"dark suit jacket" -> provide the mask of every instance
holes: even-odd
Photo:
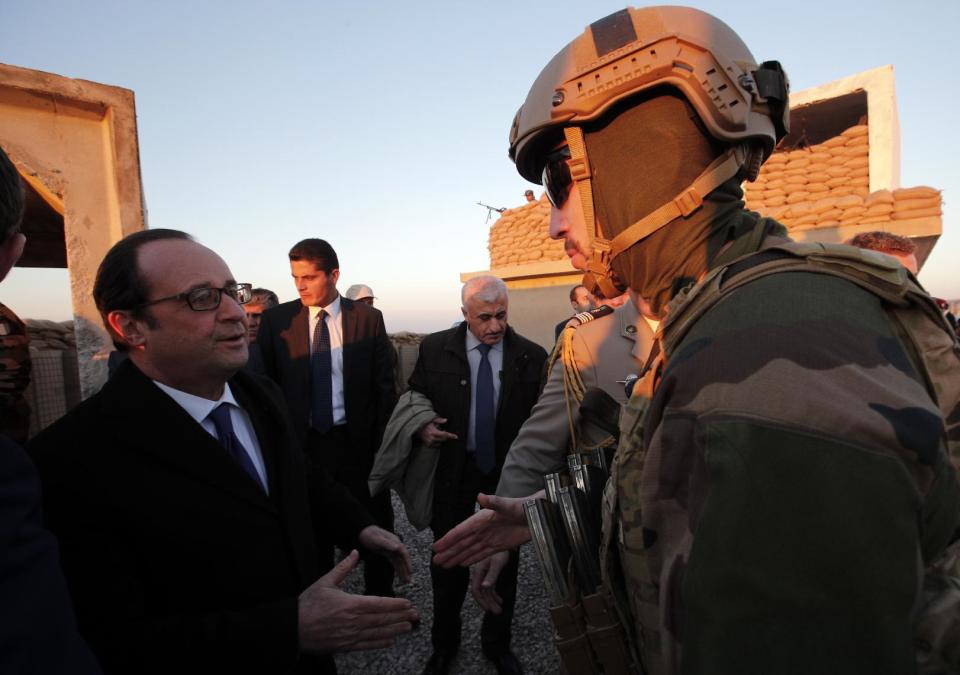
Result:
[[[40,484],[33,466],[25,453],[16,443],[0,435],[0,637],[0,673],[23,674],[27,673],[93,675],[101,672],[89,649],[79,635],[66,583],[59,565],[58,547],[54,536],[41,525]]]
[[[380,311],[363,303],[357,303],[341,296],[343,343],[344,394],[348,433],[352,447],[364,456],[360,458],[368,474],[396,400],[394,373],[396,356],[388,337]],[[257,339],[265,374],[276,382],[282,389],[301,439],[305,437],[309,424],[311,381],[308,308],[297,299],[270,309],[262,314]]]
[[[254,342],[248,345],[248,361],[245,367],[246,372],[263,376],[265,375],[263,363],[262,354],[258,344]]]
[[[305,470],[279,391],[264,378],[240,372],[229,381],[235,397],[251,418],[264,456],[270,492],[268,497],[207,432],[130,362],[122,364],[103,388],[29,443],[43,483],[45,518],[61,542],[63,567],[75,602],[80,628],[108,673],[316,673],[332,667],[332,659],[298,655],[297,595],[319,576],[311,514],[325,514],[333,535],[349,543],[371,520],[344,489],[326,479],[321,469]]]
[[[445,504],[456,502],[464,464],[468,460],[466,452],[471,401],[470,370],[465,343],[467,324],[463,323],[456,327],[427,336],[421,344],[417,363],[409,381],[409,387],[430,399],[437,414],[447,419],[442,428],[457,435],[458,439],[445,442],[441,451],[435,478],[434,497],[434,513],[443,513]],[[510,446],[539,396],[541,371],[547,356],[543,348],[508,328],[505,337],[495,435],[498,474]]]

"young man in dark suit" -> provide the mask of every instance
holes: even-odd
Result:
[[[336,587],[358,560],[355,552],[319,581],[320,566],[314,542],[314,524],[324,526],[346,547],[357,545],[391,557],[404,574],[410,569],[406,550],[395,536],[375,526],[366,511],[318,467],[306,470],[280,393],[269,380],[241,371],[247,360],[246,323],[242,305],[249,298],[250,286],[237,283],[221,258],[180,231],[148,230],[124,238],[109,251],[98,271],[93,296],[110,334],[130,356],[101,390],[35,438],[29,446],[41,474],[47,522],[61,540],[64,567],[76,606],[81,629],[108,673],[304,673],[335,672],[330,652],[386,646],[417,617],[407,600],[347,595]]]
[[[304,448],[308,462],[323,465],[333,478],[348,488],[354,497],[367,508],[381,527],[392,530],[394,518],[388,492],[371,499],[366,483],[387,422],[396,402],[394,374],[396,356],[388,338],[380,311],[366,304],[347,299],[338,294],[339,260],[332,246],[322,239],[306,239],[296,244],[289,252],[291,272],[300,298],[263,312],[257,338],[265,374],[280,386]],[[366,594],[393,596],[393,568],[379,556],[363,556]],[[321,540],[322,554],[332,558],[332,546]]]
[[[408,386],[431,400],[435,418],[423,426],[417,434],[422,443],[441,447],[435,476],[432,529],[437,539],[473,513],[477,495],[495,488],[508,450],[539,396],[541,375],[547,355],[543,348],[517,334],[507,323],[508,298],[506,284],[496,277],[486,276],[469,280],[462,289],[462,311],[465,320],[459,326],[427,336],[421,344],[418,360]],[[469,581],[469,571],[463,568],[445,569],[431,564],[434,600],[433,652],[423,673],[441,675],[449,672],[461,641],[461,609]],[[503,612],[485,614],[481,634],[482,649],[500,673],[522,673],[522,666],[510,650],[511,626],[516,590],[519,554],[513,550],[495,586]]]

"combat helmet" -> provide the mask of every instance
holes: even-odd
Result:
[[[778,61],[757,62],[739,36],[722,21],[700,10],[683,7],[663,6],[638,9],[626,8],[593,23],[549,62],[535,81],[514,120],[510,133],[509,154],[523,178],[541,184],[546,157],[562,134],[569,148],[571,177],[579,189],[588,233],[592,236],[593,253],[583,284],[609,298],[622,290],[611,280],[610,263],[616,256],[676,218],[691,214],[716,187],[738,174],[743,180],[753,180],[779,140],[789,132],[788,81]],[[678,90],[694,108],[710,135],[729,144],[729,149],[675,198],[611,239],[604,236],[595,220],[590,166],[581,126],[600,119],[616,104],[656,87],[665,86]]]

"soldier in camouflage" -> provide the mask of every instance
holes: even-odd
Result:
[[[523,177],[544,184],[553,205],[551,231],[578,252],[587,283],[607,296],[628,285],[634,299],[645,298],[659,323],[658,345],[621,418],[621,443],[605,498],[604,580],[633,648],[639,673],[911,673],[930,665],[914,637],[930,599],[922,593],[925,569],[943,563],[960,527],[960,487],[948,451],[957,444],[957,343],[929,310],[929,298],[896,264],[847,247],[796,247],[780,224],[744,209],[740,183],[752,179],[788,128],[787,80],[776,61],[758,64],[738,36],[718,19],[696,10],[671,6],[623,10],[592,24],[545,67],[513,123],[510,153]],[[498,507],[485,531],[474,525],[440,543],[448,562],[476,560],[488,550],[522,539],[515,503],[488,503]],[[941,672],[958,672],[960,657],[952,647],[952,661]]]

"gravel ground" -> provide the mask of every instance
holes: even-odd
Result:
[[[410,584],[396,587],[398,596],[408,597],[421,613],[421,628],[398,639],[390,649],[342,654],[336,656],[338,672],[342,674],[352,673],[402,675],[421,673],[431,653],[430,630],[432,623],[432,595],[429,570],[430,550],[433,540],[431,530],[416,532],[407,521],[401,501],[393,494],[393,504],[396,517],[396,531],[404,540],[413,560],[414,576]],[[528,543],[521,550],[518,594],[513,622],[512,648],[528,674],[559,673],[559,662],[552,640],[552,630],[539,569],[534,554]],[[468,592],[463,609],[463,639],[453,672],[459,674],[495,674],[495,670],[480,651],[480,629],[483,613]],[[352,592],[362,592],[363,578],[358,567],[345,582],[344,589]]]

